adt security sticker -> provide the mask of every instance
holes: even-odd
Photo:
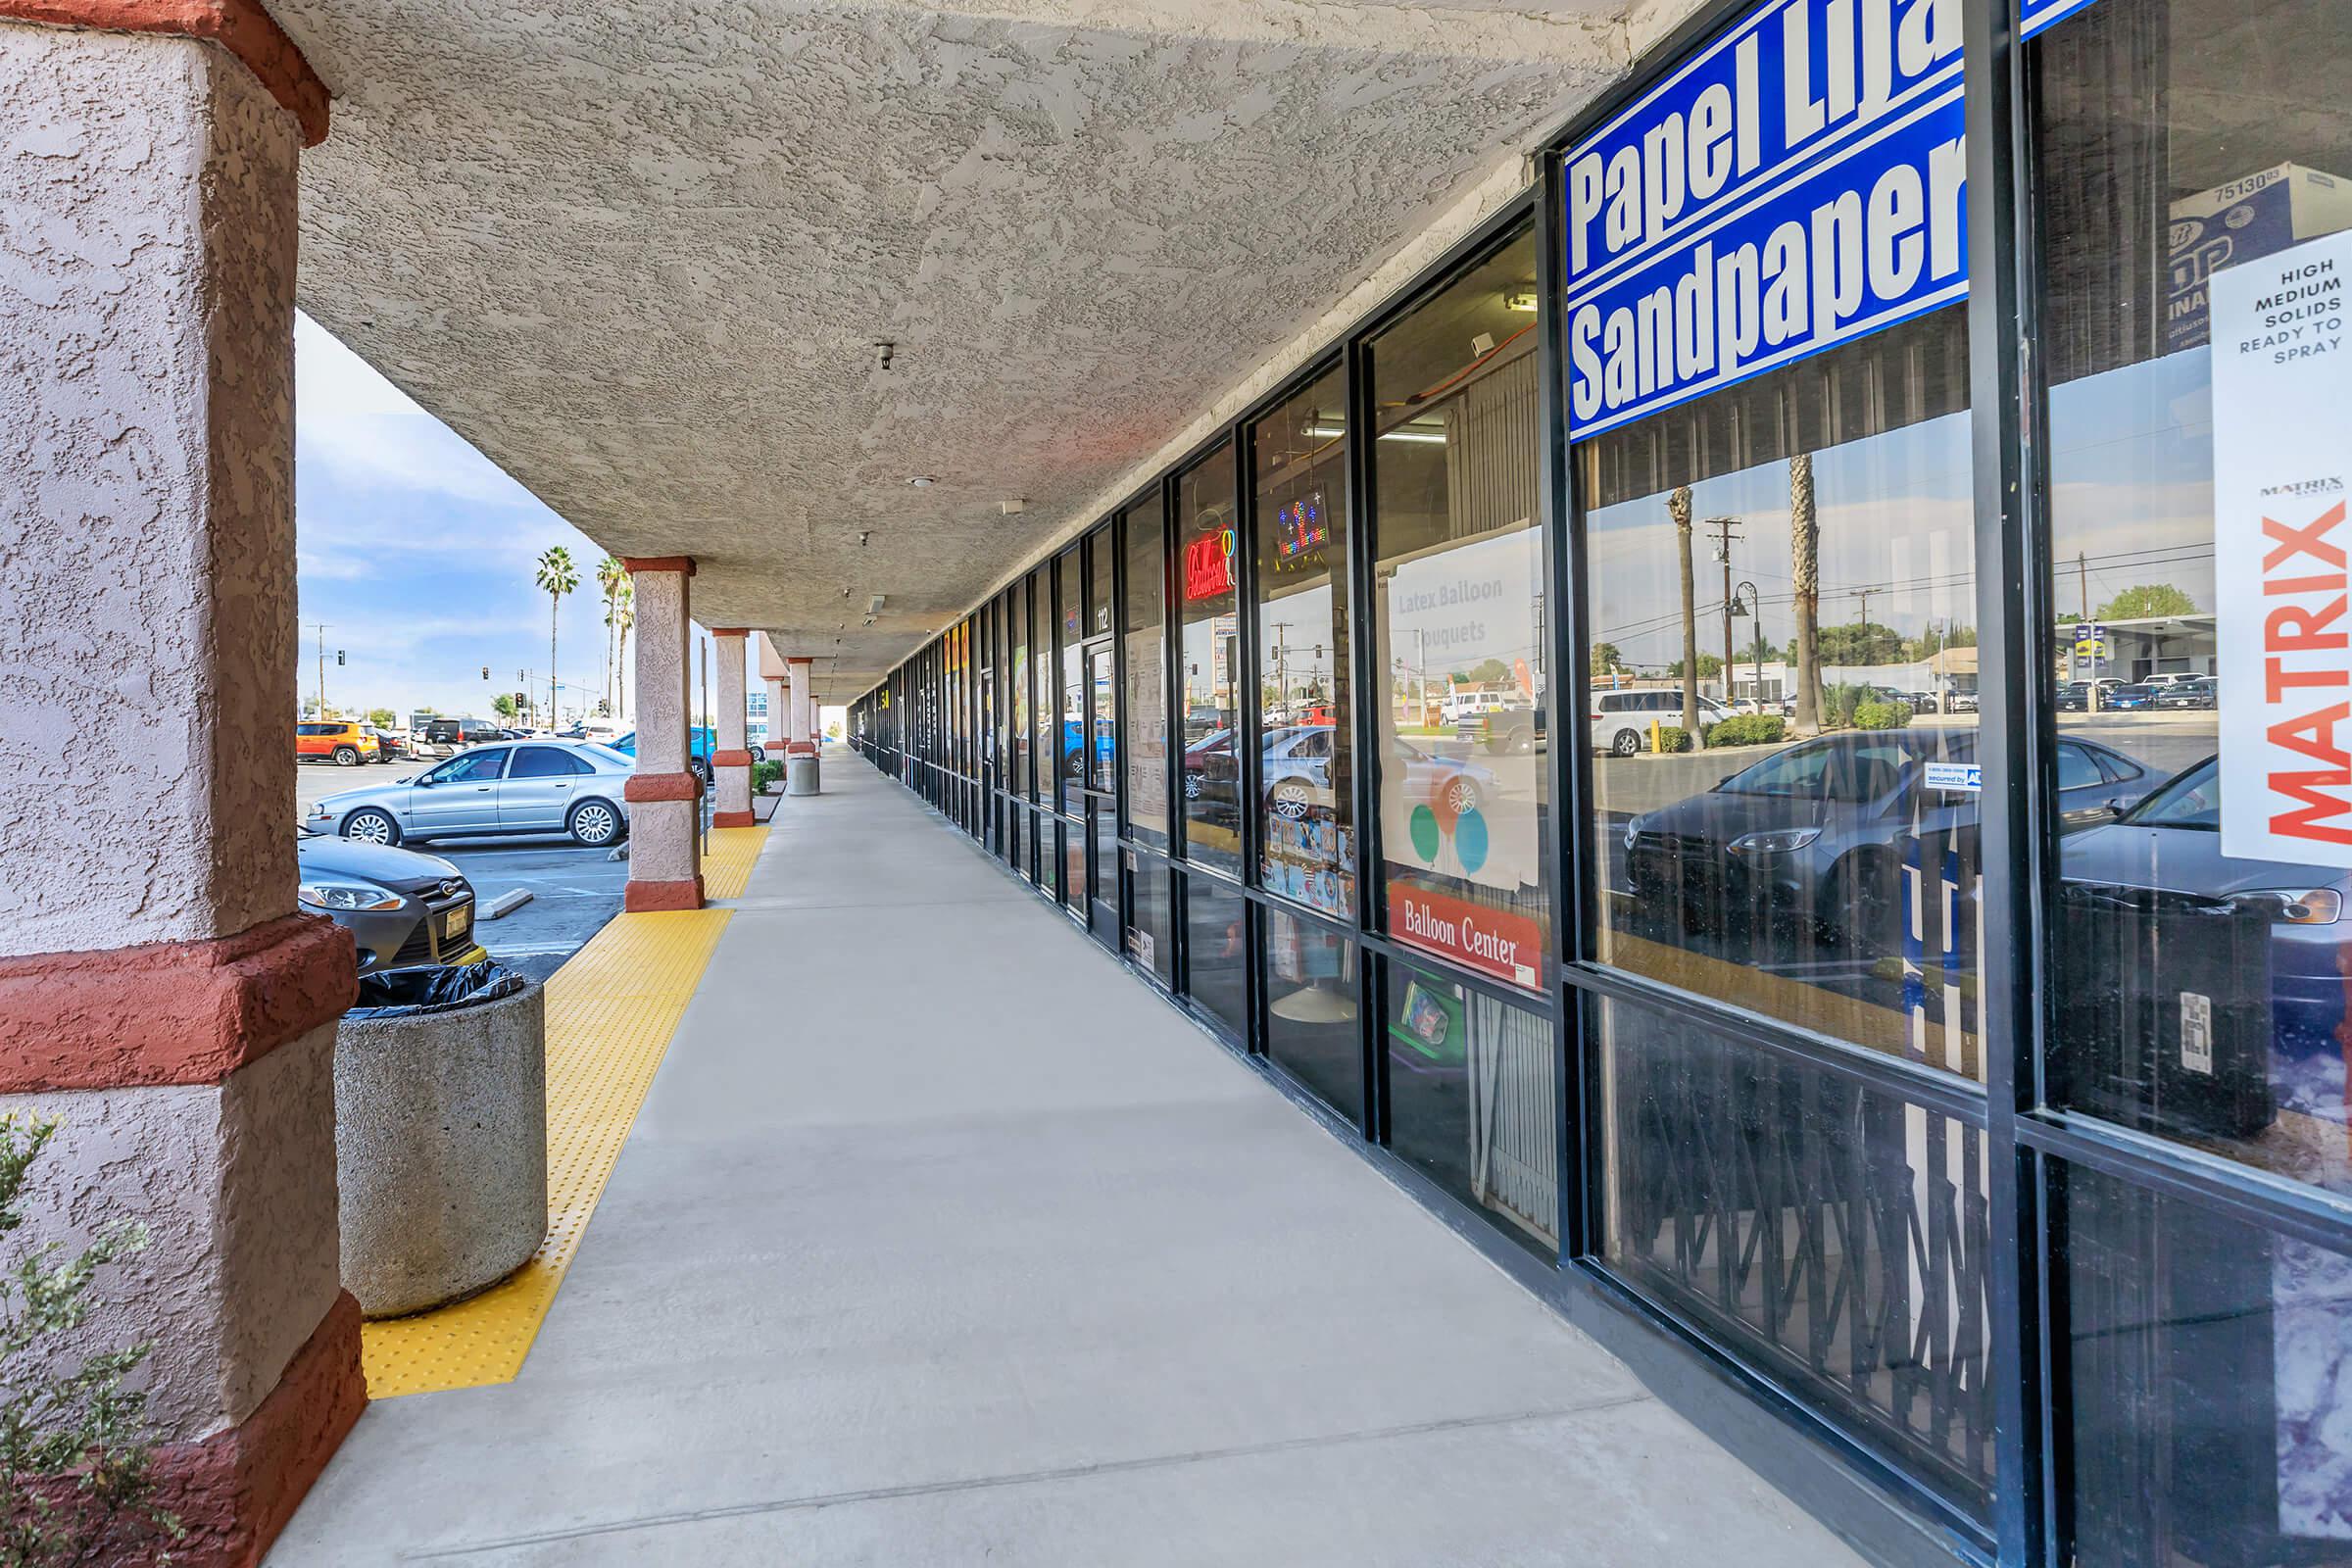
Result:
[[[1926,784],[1929,789],[1979,792],[1982,788],[1982,770],[1980,765],[1949,762],[1929,762],[1926,766]]]

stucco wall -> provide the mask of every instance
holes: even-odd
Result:
[[[299,126],[239,63],[211,43],[0,25],[0,955],[81,950],[228,934],[293,908],[291,744],[295,612],[292,497],[292,333]]]
[[[675,773],[688,766],[686,727],[690,710],[688,656],[691,607],[690,577],[678,571],[644,571],[633,575],[636,640],[634,670],[637,772]]]
[[[27,1224],[7,1249],[56,1240],[76,1249],[110,1220],[137,1220],[151,1232],[148,1250],[100,1275],[93,1292],[108,1302],[73,1339],[78,1353],[151,1339],[157,1347],[143,1372],[153,1422],[166,1441],[197,1440],[242,1420],[266,1396],[339,1293],[332,1087],[333,1025],[324,1025],[213,1086],[180,1086],[0,1098],[0,1110],[55,1114],[65,1123],[36,1167]]]

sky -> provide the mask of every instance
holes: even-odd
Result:
[[[403,718],[424,707],[455,715],[487,715],[493,694],[530,688],[544,704],[549,670],[550,596],[534,586],[534,562],[550,545],[567,546],[582,585],[560,604],[556,664],[564,710],[602,699],[606,680],[606,627],[595,568],[606,553],[306,316],[297,319],[297,539],[301,663],[297,701],[318,693],[322,636],[327,703],[342,713],[388,707]],[[708,638],[697,628],[697,669]]]

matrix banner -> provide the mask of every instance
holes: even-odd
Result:
[[[2090,4],[2093,0],[2021,0],[2020,11],[2021,36],[2031,37],[2059,21]]]
[[[2220,270],[2210,281],[2222,854],[2233,858],[2337,867],[2352,865],[2352,526],[2346,522],[2352,464],[2352,231],[2310,241]]]
[[[1967,290],[1960,0],[1779,0],[1764,6],[1578,145],[1565,158],[1566,309],[1571,436],[1583,438],[1962,299]]]

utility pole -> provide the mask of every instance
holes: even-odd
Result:
[[[313,623],[318,638],[317,651],[318,718],[325,719],[326,710],[323,652],[323,632],[331,626],[327,623]]]
[[[1723,593],[1722,620],[1724,699],[1728,707],[1733,697],[1734,669],[1733,612],[1736,602],[1734,593],[1730,545],[1744,536],[1734,531],[1740,519],[1727,515],[1707,519],[1707,525],[1717,532],[1716,559],[1722,567]]]
[[[2081,613],[2079,618],[2086,622],[2091,618],[2087,595],[2086,561],[2083,552],[2078,552],[2078,573]]]

